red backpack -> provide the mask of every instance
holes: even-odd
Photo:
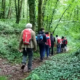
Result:
[[[58,45],[59,44],[62,42],[60,38],[58,38],[57,41]]]
[[[30,44],[31,36],[31,30],[29,29],[24,29],[23,32],[23,37],[22,35],[23,42],[24,44],[29,45]]]
[[[44,43],[47,45],[49,45],[49,40],[50,38],[47,34],[46,37],[47,41]]]

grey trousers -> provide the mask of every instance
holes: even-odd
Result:
[[[23,53],[22,64],[25,64],[26,66],[26,61],[28,57],[28,69],[31,69],[32,65],[32,62],[33,52],[31,48],[25,48],[27,49],[23,48]]]

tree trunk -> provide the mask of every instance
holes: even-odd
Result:
[[[34,31],[35,27],[35,0],[28,0],[29,8],[29,10],[30,22],[33,26],[32,28]]]
[[[38,32],[42,26],[42,0],[38,0],[39,4],[38,2]]]
[[[79,10],[78,12],[79,8],[78,10],[78,4],[77,7],[77,19],[78,21],[78,16]]]
[[[19,23],[20,19],[21,12],[22,6],[22,1],[24,0],[19,0],[17,1],[15,0],[15,4],[16,16],[16,23]]]
[[[44,26],[44,22],[45,10],[46,7],[45,6],[48,0],[44,0],[43,6],[42,9],[42,26]]]
[[[54,29],[53,33],[54,33],[59,24],[59,23],[61,20],[63,16],[68,9],[71,5],[71,3],[65,10],[61,16],[55,28]]]
[[[6,0],[2,0],[2,5],[1,9],[2,7],[1,14],[1,18],[4,19],[5,19],[5,4]]]
[[[11,0],[9,0],[9,8],[7,18],[9,18],[10,20],[11,16]]]
[[[55,13],[56,9],[58,5],[59,0],[56,0],[55,8],[53,9],[52,16],[50,21],[49,28],[50,29],[51,24],[53,20],[53,17]]]

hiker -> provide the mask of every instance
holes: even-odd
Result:
[[[28,61],[28,71],[31,71],[32,67],[32,63],[33,51],[33,47],[36,52],[37,46],[35,35],[35,32],[30,28],[32,28],[32,24],[31,23],[27,23],[29,24],[26,24],[26,29],[25,29],[21,32],[21,36],[20,40],[19,49],[20,53],[22,51],[23,52],[23,56],[21,69],[24,70],[25,64],[26,66],[26,62],[27,56],[29,60]],[[22,50],[21,51],[21,49],[22,49]]]
[[[40,54],[40,60],[42,63],[45,53],[45,48],[46,36],[44,32],[45,31],[44,28],[41,28],[37,36],[37,41],[39,46]]]
[[[61,46],[61,52],[65,51],[64,50],[64,36],[62,36],[61,41],[62,41]]]
[[[64,45],[64,51],[67,51],[67,42],[68,44],[66,37],[64,37],[64,43],[63,41]]]
[[[50,34],[51,46],[51,55],[53,55],[54,51],[53,52],[54,48],[53,50],[54,46],[55,38],[52,34]]]
[[[61,51],[61,44],[62,42],[60,36],[59,38],[57,34],[56,37],[56,41],[57,49],[57,53],[60,53]]]
[[[45,43],[45,49],[47,57],[48,59],[49,55],[50,50],[49,50],[51,46],[51,42],[49,32],[44,33],[46,34],[46,37],[47,41]]]

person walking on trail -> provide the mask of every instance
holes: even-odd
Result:
[[[41,28],[37,36],[37,42],[39,46],[40,54],[40,60],[42,63],[45,53],[45,48],[46,36],[44,32],[45,32],[44,28]]]
[[[51,54],[52,56],[54,54],[54,50],[53,52],[54,48],[55,38],[52,34],[50,34],[51,46]]]
[[[31,71],[32,67],[32,63],[33,51],[33,47],[36,52],[37,46],[37,41],[36,43],[35,32],[30,28],[32,28],[32,24],[31,23],[27,23],[29,24],[26,24],[26,29],[25,29],[21,32],[21,36],[19,46],[19,51],[22,52],[23,52],[23,56],[21,69],[24,70],[26,64],[27,56],[29,60],[28,61],[28,71]]]
[[[56,36],[56,40],[57,48],[57,53],[60,53],[61,51],[61,44],[62,42],[60,36],[59,38],[57,34]]]
[[[65,36],[64,38],[64,42],[63,40],[64,47],[64,51],[67,51],[67,44],[68,42]]]
[[[64,36],[62,36],[61,41],[62,39],[61,48],[61,52],[65,51],[64,50]]]
[[[46,34],[47,41],[45,43],[45,50],[47,55],[47,59],[49,56],[50,50],[49,50],[51,46],[51,42],[49,32],[44,33]]]

